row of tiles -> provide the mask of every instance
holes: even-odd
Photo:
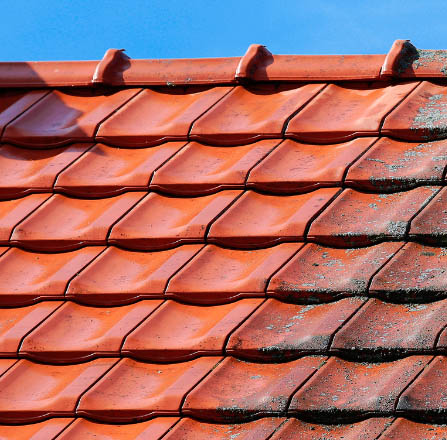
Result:
[[[156,193],[128,192],[114,197],[102,199],[78,199],[56,194],[33,194],[20,199],[0,202],[0,245],[16,246],[35,251],[67,251],[87,245],[95,246],[109,244],[135,250],[159,250],[189,243],[213,243],[230,248],[260,248],[286,242],[310,241],[329,246],[350,248],[369,245],[384,241],[414,240],[438,246],[447,243],[447,188],[422,186],[408,191],[389,194],[362,193],[351,189],[322,188],[306,194],[287,196],[266,195],[251,191],[224,190],[207,196],[182,198],[167,197]]]
[[[204,423],[189,418],[167,417],[159,417],[145,422],[123,425],[114,425],[95,423],[85,419],[55,418],[29,425],[15,426],[0,426],[0,440],[162,440],[263,440],[421,440],[439,440],[447,437],[447,426],[418,423],[402,418],[372,418],[352,424],[320,425],[309,423],[296,419],[288,419],[281,417],[270,417],[240,424],[222,424]]]
[[[76,365],[53,365],[33,363],[27,360],[0,359],[0,365],[4,372],[0,379],[0,423],[29,423],[52,417],[71,417],[75,415],[109,423],[128,423],[159,416],[189,416],[200,420],[230,423],[246,421],[261,417],[282,416],[288,414],[319,423],[353,422],[366,417],[398,415],[417,420],[446,423],[447,417],[447,357],[441,356],[415,355],[391,362],[371,363],[351,362],[334,357],[308,356],[282,364],[251,363],[230,357],[202,357],[181,363],[167,364],[144,363],[130,359],[102,358]]]
[[[447,140],[418,143],[401,142],[388,138],[363,137],[339,144],[325,145],[302,144],[288,139],[283,141],[279,139],[263,140],[246,145],[220,147],[205,145],[195,142],[167,142],[162,145],[131,150],[99,144],[76,144],[49,150],[27,149],[5,144],[0,147],[0,199],[19,197],[29,193],[57,191],[80,197],[98,197],[114,195],[130,190],[146,191],[152,189],[174,195],[204,195],[223,189],[239,189],[250,188],[280,194],[302,193],[322,187],[352,187],[364,190],[388,192],[424,185],[443,185],[447,161]]]
[[[229,302],[244,297],[265,297],[265,294],[290,302],[314,303],[352,296],[373,296],[387,299],[392,302],[427,302],[447,297],[447,249],[422,245],[415,243],[387,242],[370,247],[349,249],[339,249],[310,244],[285,243],[267,249],[251,250],[233,250],[210,245],[185,245],[170,250],[154,252],[135,252],[112,247],[107,248],[92,246],[69,252],[55,254],[27,252],[17,248],[0,248],[0,305],[5,306],[26,305],[46,298],[53,299],[70,298],[82,303],[111,306],[128,303],[147,298],[151,299],[172,298],[182,302],[209,305]]]
[[[430,354],[447,353],[447,300],[426,304],[392,304],[375,299],[347,298],[332,303],[313,305],[300,305],[284,303],[274,299],[243,299],[226,305],[204,306],[185,305],[174,301],[148,300],[112,308],[83,306],[72,302],[44,301],[34,305],[20,308],[0,309],[0,357],[22,357],[45,363],[74,363],[107,356],[128,357],[155,362],[178,362],[202,356],[217,356],[228,354],[241,359],[265,362],[281,362],[309,354],[334,354],[346,358],[381,360],[418,353]]]
[[[232,145],[285,135],[302,141],[321,143],[341,142],[357,136],[390,135],[401,139],[420,140],[444,138],[447,122],[445,107],[447,100],[447,89],[444,82],[436,83],[428,81],[391,83],[300,84],[265,84],[243,87],[201,87],[114,90],[104,94],[81,90],[71,92],[55,90],[50,91],[4,92],[0,98],[0,128],[2,132],[2,141],[39,148],[75,142],[89,142],[93,140],[119,146],[147,146],[170,140],[196,140],[211,144]]]

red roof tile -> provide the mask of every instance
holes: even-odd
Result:
[[[70,418],[54,418],[41,422],[19,426],[11,425],[0,425],[0,440],[46,440],[56,438],[66,428],[74,420]]]

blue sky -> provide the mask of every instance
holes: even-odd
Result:
[[[250,43],[264,44],[275,54],[317,54],[386,53],[395,39],[409,39],[418,47],[424,49],[447,48],[446,1],[384,0],[294,0],[238,0],[127,0],[24,0],[2,2],[2,23],[0,30],[2,45],[0,61],[90,59],[100,59],[107,48],[125,48],[131,58],[169,58],[235,56],[242,55]]]

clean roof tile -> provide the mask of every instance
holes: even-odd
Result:
[[[164,440],[207,440],[211,439],[216,440],[262,440],[269,439],[271,434],[284,422],[285,418],[273,417],[267,417],[255,421],[239,424],[220,424],[204,423],[188,418],[182,418],[178,424],[162,439]]]
[[[4,201],[0,201],[0,243],[4,244],[8,244],[12,232],[15,226],[19,223],[31,213],[47,199],[51,196],[48,194],[33,194],[23,198]]]
[[[76,419],[61,435],[57,437],[57,440],[111,440],[115,439],[124,440],[154,440],[159,439],[178,421],[178,417],[160,417],[144,422],[121,425],[96,423],[80,418]]]
[[[323,84],[307,84],[303,85],[289,84],[276,85],[272,84],[263,84],[244,87],[240,86],[236,87],[215,106],[198,119],[193,125],[190,135],[191,139],[219,145],[236,145],[240,143],[248,143],[265,138],[274,138],[282,137],[283,127],[290,116],[299,109],[322,89]]]
[[[333,350],[342,351],[345,355],[357,358],[361,355],[370,357],[375,360],[386,359],[386,355],[395,357],[415,353],[421,353],[434,350],[438,335],[447,324],[447,300],[426,304],[401,304],[385,303],[377,299],[370,299],[366,305],[354,315],[352,319],[336,333],[332,345]]]
[[[403,99],[415,88],[415,82],[384,86],[383,83],[347,83],[340,85],[330,84],[300,112],[290,120],[285,134],[302,141],[324,143],[342,142],[357,136],[374,136],[378,135],[383,118]]]
[[[142,301],[132,305],[117,307],[102,308],[84,306],[68,301],[51,316],[24,338],[20,348],[20,354],[37,361],[47,363],[72,363],[79,362],[102,356],[119,356],[121,345],[126,335],[160,305],[162,301],[152,300],[150,301]]]
[[[66,296],[74,298],[78,301],[87,303],[107,305],[115,305],[143,298],[162,297],[169,278],[177,271],[201,249],[202,245],[186,245],[178,248],[159,252],[137,252],[122,250],[111,246],[97,259],[71,281]]]
[[[447,162],[447,141],[438,141],[419,143],[408,143],[384,137],[376,143],[356,162],[349,168],[345,181],[346,185],[369,191],[393,191],[407,189],[423,185],[441,185]]]
[[[58,173],[75,160],[92,145],[90,144],[74,144],[67,147],[47,150],[36,150],[20,148],[10,145],[0,145],[0,198],[4,199],[20,197],[32,192],[52,192],[54,182]]]
[[[74,416],[77,401],[83,392],[87,389],[115,363],[117,359],[98,359],[84,364],[57,366],[52,365],[36,364],[26,360],[21,360],[0,378],[0,387],[2,391],[0,398],[0,421],[4,423],[27,423],[40,420],[49,416]]]
[[[374,363],[366,363],[350,362],[333,357],[310,378],[297,392],[293,397],[289,409],[289,413],[295,415],[317,420],[320,423],[333,423],[339,421],[353,421],[367,413],[370,417],[375,415],[386,416],[392,415],[397,400],[400,394],[406,387],[423,369],[433,357],[427,356],[412,356],[392,362]]]
[[[216,357],[203,357],[187,362],[171,364],[151,364],[138,362],[127,358],[122,360],[100,380],[81,397],[76,414],[103,421],[115,422],[134,422],[141,419],[160,415],[165,416],[179,415],[180,405],[186,393],[206,375],[216,364],[221,359]]]
[[[393,256],[402,245],[401,243],[388,242],[369,247],[353,249],[339,249],[324,247],[314,244],[307,244],[285,265],[273,276],[268,288],[271,295],[282,299],[296,302],[305,301],[320,301],[333,300],[343,296],[366,295],[368,285],[372,276]]]
[[[224,305],[210,306],[206,307],[181,304],[171,300],[166,302],[154,313],[127,336],[122,351],[122,355],[157,362],[174,362],[205,355],[222,355],[227,336],[251,313],[261,304],[262,299],[244,299],[239,301]]]
[[[397,418],[393,424],[380,436],[380,440],[419,440],[423,439],[430,440],[442,439],[447,438],[447,425],[438,425],[419,423],[402,418]]]
[[[297,387],[308,379],[325,361],[326,357],[310,356],[282,364],[280,368],[275,364],[265,364],[251,363],[228,357],[219,365],[198,385],[188,394],[182,408],[182,414],[210,421],[227,422],[236,422],[264,416],[285,415],[289,399]]]
[[[184,91],[184,89],[145,89],[133,99],[100,125],[96,139],[112,145],[131,147],[138,146],[148,146],[171,140],[187,140],[191,124],[232,89],[229,87],[199,88],[193,87]]]
[[[447,262],[447,249],[443,248],[426,246],[415,243],[407,243],[374,277],[371,284],[370,291],[371,295],[385,298],[394,302],[419,301],[425,302],[446,297],[447,287],[447,273],[445,269]]]
[[[138,93],[139,89],[128,89],[105,95],[89,91],[73,93],[53,90],[41,100],[7,126],[3,134],[3,141],[35,148],[62,145],[74,142],[88,142],[93,140],[98,124],[127,101]]]
[[[363,193],[350,189],[346,189],[314,220],[309,229],[308,238],[322,244],[346,247],[355,247],[359,245],[368,245],[387,240],[403,240],[406,236],[410,221],[430,200],[439,191],[440,187],[420,187],[408,191],[389,194],[379,194]]]
[[[250,170],[281,141],[272,138],[245,145],[220,147],[205,145],[195,142],[191,142],[181,151],[155,172],[150,186],[172,194],[187,195],[200,195],[224,189],[244,189],[245,181]]]
[[[44,320],[58,307],[62,305],[62,302],[56,301],[44,301],[40,303],[26,307],[16,308],[6,308],[0,310],[0,356],[16,356],[23,337],[30,331]]]
[[[39,251],[54,251],[69,250],[86,244],[93,245],[106,244],[107,235],[111,227],[120,217],[143,197],[145,193],[137,192],[130,192],[115,197],[102,199],[78,199],[55,194],[45,203],[22,222],[16,226],[10,240],[28,249]]]
[[[335,188],[324,188],[305,194],[286,196],[265,195],[250,191],[245,192],[233,205],[212,224],[208,234],[208,241],[227,246],[245,248],[267,246],[286,241],[303,241],[308,225],[317,214],[335,197],[339,190]]]
[[[229,339],[226,350],[227,353],[240,358],[262,361],[282,361],[298,357],[308,353],[323,353],[328,350],[333,335],[340,326],[364,303],[365,299],[355,298],[347,298],[332,303],[316,305],[299,305],[284,303],[273,299],[269,299],[233,333]]]
[[[113,226],[110,236],[109,242],[126,248],[146,250],[168,248],[179,244],[199,242],[204,242],[208,225],[240,195],[241,191],[228,190],[205,196],[190,198],[178,198],[162,196],[156,193],[150,193],[127,214]]]
[[[2,375],[10,369],[18,360],[16,359],[4,359],[0,358],[0,376]]]
[[[0,306],[12,306],[29,304],[43,298],[50,298],[54,299],[63,298],[66,287],[70,279],[74,276],[104,249],[101,247],[89,247],[74,251],[56,254],[27,252],[16,248],[12,248],[0,257]]]
[[[247,186],[277,193],[289,193],[306,192],[322,187],[337,187],[342,186],[344,175],[350,164],[356,160],[377,138],[360,138],[340,144],[320,145],[303,144],[287,139],[253,169],[248,176]]]
[[[17,426],[18,425],[0,425],[0,440],[44,440],[53,439],[74,420],[70,418],[53,418],[42,422]]]
[[[446,108],[447,100],[447,88],[443,85],[435,84],[429,81],[424,81],[395,109],[386,117],[382,129],[382,134],[387,135],[401,139],[423,141],[427,141],[445,138],[447,125],[447,112]]]
[[[269,277],[291,257],[302,245],[288,243],[265,249],[248,251],[225,249],[212,245],[207,246],[170,280],[166,294],[184,301],[211,304],[226,302],[245,296],[263,296]]]
[[[153,173],[157,168],[181,148],[186,142],[168,142],[156,147],[136,149],[131,150],[122,148],[110,147],[103,144],[97,144],[89,151],[59,175],[55,184],[55,189],[73,195],[83,197],[96,197],[114,195],[129,190],[147,190]]]

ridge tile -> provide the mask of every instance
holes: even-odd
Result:
[[[96,137],[97,141],[118,146],[131,147],[146,147],[168,141],[174,141],[187,140],[192,123],[230,91],[233,87],[215,87],[211,88],[197,87],[182,88],[152,89],[145,89],[108,119],[101,124]]]
[[[350,189],[345,189],[311,224],[308,234],[308,239],[322,244],[345,247],[355,247],[361,245],[369,245],[386,240],[404,240],[411,220],[435,195],[441,187],[419,187],[408,191],[389,194],[379,194],[363,193]]]
[[[403,243],[386,242],[371,247],[350,249],[340,249],[325,247],[311,243],[306,245],[286,264],[273,276],[268,286],[268,295],[287,301],[298,302],[312,302],[329,301],[347,296],[366,296],[368,292],[367,288],[371,278],[398,250]]]
[[[107,235],[113,223],[117,220],[143,197],[145,193],[139,192],[129,192],[115,197],[102,199],[79,199],[55,194],[37,209],[27,218],[15,227],[11,237],[12,242],[26,248],[37,251],[67,251],[85,245],[106,245]]]
[[[250,169],[278,145],[282,141],[277,139],[266,139],[248,145],[228,146],[221,147],[205,145],[195,142],[191,142],[183,149],[155,172],[150,187],[175,195],[202,195],[224,189],[244,189],[246,179]]]
[[[230,145],[247,144],[265,138],[281,138],[284,126],[290,116],[317,94],[323,88],[325,84],[283,84],[279,85],[271,84],[245,86],[237,86],[215,106],[194,122],[190,135],[190,139],[206,143],[218,145]]]
[[[86,304],[111,306],[135,301],[139,299],[149,298],[150,299],[163,298],[166,285],[170,277],[175,273],[201,249],[202,245],[185,245],[175,249],[156,252],[138,252],[122,250],[115,247],[110,247],[96,260],[77,275],[71,282],[67,291],[67,297]]]
[[[24,196],[30,193],[49,192],[53,192],[53,184],[59,172],[75,160],[90,148],[91,144],[81,144],[77,143],[66,147],[46,150],[37,150],[21,148],[6,144],[0,145],[0,199],[10,199]]]
[[[247,191],[224,213],[212,224],[208,234],[208,242],[231,247],[248,248],[272,245],[285,241],[304,241],[307,226],[312,220],[337,194],[339,190],[335,188],[323,188],[309,193],[289,196],[267,195],[260,194],[253,191]]]
[[[400,394],[405,388],[423,369],[432,358],[431,356],[411,356],[406,358],[392,362],[374,363],[365,363],[351,362],[332,357],[304,385],[293,397],[289,409],[289,414],[308,419],[315,419],[320,423],[342,421],[347,422],[361,418],[366,414],[370,417],[375,415],[388,416],[393,414],[395,404]]]
[[[45,298],[56,299],[63,299],[65,290],[69,280],[98,255],[105,248],[99,247],[89,247],[70,252],[55,254],[27,252],[16,248],[12,248],[0,257],[0,306],[16,306],[29,304]]]
[[[84,364],[57,366],[32,363],[27,360],[20,360],[5,374],[0,379],[0,388],[2,392],[0,396],[0,423],[29,423],[53,416],[74,416],[76,403],[81,394],[87,389],[116,362],[116,359],[98,359]]]
[[[169,248],[180,244],[200,242],[204,243],[208,225],[240,195],[241,191],[227,190],[209,195],[190,198],[178,198],[162,196],[156,193],[150,193],[145,197],[129,212],[113,226],[110,234],[109,243],[119,245],[126,248],[147,250]]]
[[[343,323],[366,301],[360,298],[347,298],[332,303],[315,305],[299,305],[284,303],[274,299],[269,299],[256,310],[230,337],[226,349],[227,354],[240,358],[257,361],[280,362],[308,354],[320,354],[328,351],[332,336]]]
[[[228,357],[219,365],[198,385],[187,395],[182,410],[182,414],[209,421],[233,423],[263,416],[284,415],[287,410],[289,399],[297,387],[307,380],[325,361],[326,357],[310,356],[282,364],[280,369],[277,364],[265,364],[251,363]]]
[[[120,356],[120,347],[126,335],[160,305],[162,301],[154,300],[148,300],[125,306],[104,308],[90,307],[67,301],[52,315],[25,337],[20,348],[20,355],[40,362],[59,363],[70,363],[81,362],[98,357],[113,356]]]
[[[46,420],[42,422],[24,425],[0,425],[0,440],[44,440],[55,439],[61,431],[62,431],[74,420],[70,418],[51,418],[53,419]]]
[[[228,302],[243,297],[258,296],[264,296],[269,277],[287,261],[302,245],[287,243],[269,248],[249,251],[225,249],[212,245],[206,246],[170,280],[165,295],[183,301],[209,305]]]
[[[159,146],[148,148],[130,149],[112,147],[102,144],[96,144],[93,148],[72,164],[58,176],[55,186],[55,190],[81,197],[101,197],[115,195],[128,190],[134,190],[147,191],[153,172],[168,159],[184,146],[186,142],[168,142]]]
[[[106,95],[96,94],[90,91],[65,92],[57,90],[53,90],[37,103],[12,122],[8,124],[3,134],[2,142],[4,142],[36,148],[45,148],[77,142],[89,142],[93,141],[98,124],[122,105],[137,94],[140,89],[127,89]]]
[[[186,393],[196,384],[219,362],[220,358],[212,357],[203,357],[186,362],[173,364],[150,364],[138,362],[127,358],[121,360],[101,379],[81,397],[77,411],[78,415],[109,422],[134,422],[148,417],[161,416],[172,416],[179,415],[181,403]]]
[[[326,143],[342,142],[358,136],[378,136],[381,124],[384,117],[420,83],[416,82],[404,83],[388,85],[379,82],[375,83],[361,83],[351,82],[340,85],[330,84],[301,111],[289,121],[286,131],[286,136],[307,142]]]
[[[223,355],[225,341],[228,335],[249,315],[261,304],[262,299],[243,299],[229,304],[206,307],[182,304],[171,300],[167,301],[156,311],[127,336],[122,349],[122,355],[144,360],[159,362],[173,362],[182,361],[199,356]]]
[[[299,193],[311,191],[321,187],[338,187],[342,186],[344,175],[350,164],[366,151],[376,138],[369,137],[365,138],[359,138],[339,144],[323,145],[302,144],[287,138],[255,167],[250,171],[246,187],[277,193]]]

